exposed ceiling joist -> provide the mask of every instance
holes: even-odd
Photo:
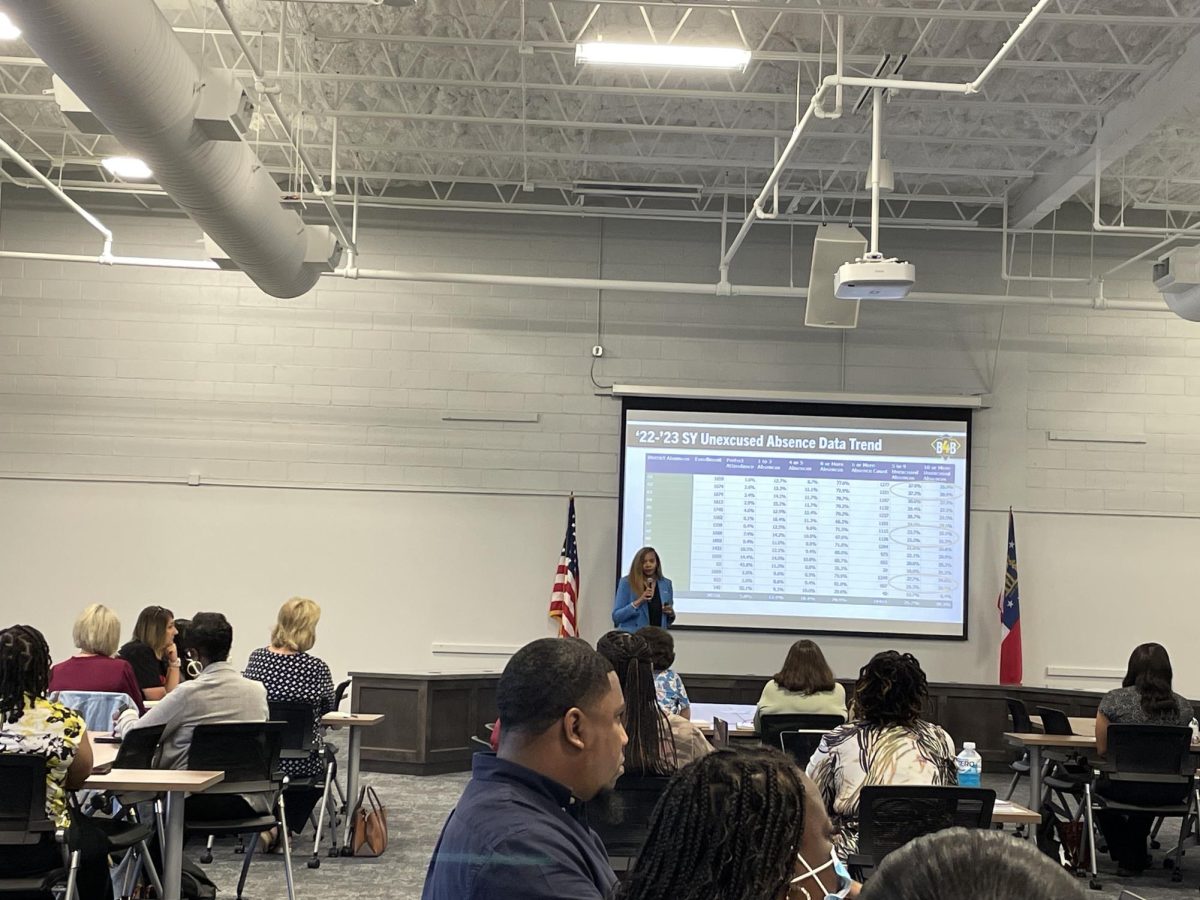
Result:
[[[1200,36],[1190,41],[1184,53],[1156,79],[1116,106],[1103,120],[1090,147],[1079,155],[1063,159],[1051,165],[1014,198],[1010,208],[1010,220],[1015,228],[1031,228],[1091,182],[1097,151],[1102,155],[1102,165],[1106,166],[1119,159],[1152,134],[1165,120],[1191,106],[1200,105],[1196,87],[1200,80]]]

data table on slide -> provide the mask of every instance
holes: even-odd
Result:
[[[963,564],[962,506],[964,493],[952,464],[940,462],[822,458],[790,458],[659,453],[646,458],[644,524],[646,543],[678,562],[673,573],[677,597],[744,599],[941,609],[951,608],[960,590]],[[668,556],[675,548],[687,558]]]

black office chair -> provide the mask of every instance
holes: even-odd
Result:
[[[185,809],[185,834],[250,836],[235,897],[241,900],[249,866],[262,831],[278,828],[283,848],[285,879],[289,900],[295,900],[290,840],[286,826],[286,804],[283,796],[289,780],[279,768],[284,725],[277,722],[196,725],[188,756],[188,769],[224,771],[224,780],[203,792],[189,797]],[[269,812],[259,814],[249,811],[229,816],[230,795],[258,795],[266,799]]]
[[[623,775],[618,780],[604,811],[599,815],[593,817],[590,823],[602,840],[611,860],[625,860],[626,864],[637,856],[648,833],[651,816],[658,801],[670,780],[668,776],[649,776]]]
[[[119,896],[130,896],[138,878],[144,873],[158,895],[162,897],[162,886],[148,844],[155,832],[155,825],[139,821],[137,803],[150,799],[152,795],[127,792],[112,794],[106,792],[93,797],[85,805],[94,810],[109,810],[112,816],[91,815],[87,821],[93,830],[105,836],[109,854],[125,853],[125,857],[115,869],[123,878],[124,887]],[[113,767],[117,769],[152,769],[158,760],[161,738],[166,725],[132,729],[122,739]],[[84,815],[73,794],[70,799],[73,815]]]
[[[0,754],[0,846],[11,847],[38,845],[46,834],[55,834],[61,842],[64,837],[46,815],[46,757],[33,755]],[[32,876],[0,877],[0,895],[15,894],[39,900],[52,900],[65,881],[67,900],[79,900],[77,881],[79,851],[71,851],[68,864]]]
[[[1024,703],[1016,698],[1005,697],[1014,732],[1019,733],[1033,733],[1034,729],[1029,715]],[[1030,762],[1029,751],[1025,748],[1019,758],[1010,763],[1010,769],[1014,774],[1004,800],[1010,801],[1021,778],[1028,775],[1030,770]]]
[[[780,747],[779,734],[784,731],[812,731],[819,730],[825,733],[845,723],[844,717],[836,715],[799,714],[762,714],[759,718],[758,729],[761,743],[776,748]]]
[[[1192,732],[1189,726],[1111,724],[1107,733],[1106,769],[1097,772],[1098,780],[1085,786],[1085,804],[1090,855],[1090,887],[1098,890],[1102,886],[1097,873],[1094,821],[1094,811],[1142,813],[1160,817],[1179,817],[1181,821],[1179,841],[1163,864],[1172,870],[1172,881],[1182,881],[1181,863],[1184,843],[1200,812],[1200,795],[1190,754]]]
[[[812,730],[790,730],[779,732],[780,748],[791,755],[801,769],[806,769],[811,758],[818,748],[821,740],[828,732],[820,729]]]
[[[990,828],[996,792],[989,789],[951,786],[890,785],[886,786],[864,786],[860,791],[858,849],[847,861],[856,880],[862,881],[887,855],[915,838],[952,827]]]
[[[307,864],[308,869],[320,868],[319,848],[327,810],[330,815],[330,826],[332,837],[330,856],[337,856],[340,850],[337,836],[339,831],[337,805],[333,803],[331,787],[335,779],[336,763],[333,748],[324,742],[318,729],[313,705],[302,701],[277,701],[269,703],[270,720],[283,723],[283,731],[280,760],[306,760],[314,753],[321,754],[323,765],[323,774],[311,777],[289,779],[288,792],[304,790],[320,792],[319,811],[316,823],[312,855]]]
[[[335,689],[335,696],[332,709],[335,710],[339,709],[351,685],[351,679],[347,679],[340,682]]]
[[[1076,821],[1082,817],[1085,785],[1091,781],[1091,769],[1084,755],[1074,752],[1065,753],[1049,751],[1044,754],[1047,762],[1043,772],[1043,802],[1057,800],[1058,806],[1050,802],[1051,809],[1066,820]],[[1052,735],[1072,736],[1074,732],[1066,713],[1054,707],[1038,706],[1037,711],[1041,718],[1044,733]],[[1072,797],[1077,805],[1073,811],[1067,797]]]

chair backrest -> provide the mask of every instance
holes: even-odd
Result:
[[[138,728],[128,731],[124,736],[113,764],[113,768],[130,769],[150,769],[156,765],[161,738],[166,724],[150,727]]]
[[[845,723],[845,718],[836,715],[798,714],[762,714],[759,721],[759,733],[761,742],[772,747],[779,747],[779,734],[783,731],[813,730],[830,731]]]
[[[782,731],[779,736],[781,749],[790,754],[802,769],[806,769],[808,764],[818,747],[823,736],[829,732],[819,729],[814,730],[802,730]]]
[[[712,744],[714,748],[721,749],[729,745],[729,725],[727,721],[718,717],[714,716],[713,721],[713,725]]]
[[[599,834],[610,857],[631,857],[637,854],[648,832],[651,818],[658,801],[670,780],[668,776],[643,776],[623,775],[618,780],[602,814],[591,817],[589,823]]]
[[[137,709],[137,705],[128,694],[116,692],[82,691],[58,691],[50,694],[49,698],[77,711],[85,720],[88,730],[93,731],[112,732],[116,714],[128,709]]]
[[[1006,697],[1005,699],[1015,733],[1033,733],[1033,726],[1027,709],[1023,701],[1010,697]]]
[[[340,706],[351,684],[351,679],[347,679],[340,682],[335,689],[335,696],[333,705],[333,709],[337,710]]]
[[[39,842],[43,833],[52,832],[56,826],[46,816],[47,783],[46,778],[46,758],[38,755],[12,754],[0,754],[0,845],[27,845]]]
[[[188,768],[192,770],[218,770],[226,773],[223,781],[206,793],[255,792],[269,790],[278,785],[282,776],[279,770],[283,724],[278,722],[261,722],[257,723],[229,723],[196,725],[188,755]]]
[[[990,828],[996,793],[989,789],[946,786],[889,785],[885,786],[865,786],[861,789],[859,809],[859,852],[871,857],[876,867],[886,855],[915,838],[952,827]]]
[[[281,752],[281,759],[296,759],[307,758],[320,746],[315,721],[316,710],[313,704],[302,701],[276,701],[269,703],[269,711],[270,721],[282,723]]]
[[[1042,720],[1043,729],[1046,734],[1059,735],[1073,735],[1074,733],[1067,716],[1062,710],[1056,708],[1041,706],[1037,706],[1037,711]]]
[[[1194,770],[1190,758],[1191,728],[1187,726],[1176,726],[1141,724],[1111,724],[1108,729],[1108,744],[1106,756],[1114,771],[1125,774],[1190,775]]]

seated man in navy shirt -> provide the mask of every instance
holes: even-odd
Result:
[[[608,895],[616,879],[602,842],[586,821],[583,804],[604,790],[612,788],[623,769],[624,703],[619,683],[610,663],[582,640],[546,638],[527,644],[512,657],[498,682],[497,699],[501,728],[498,754],[480,753],[474,757],[472,778],[443,829],[427,872],[421,900],[600,900]]]

